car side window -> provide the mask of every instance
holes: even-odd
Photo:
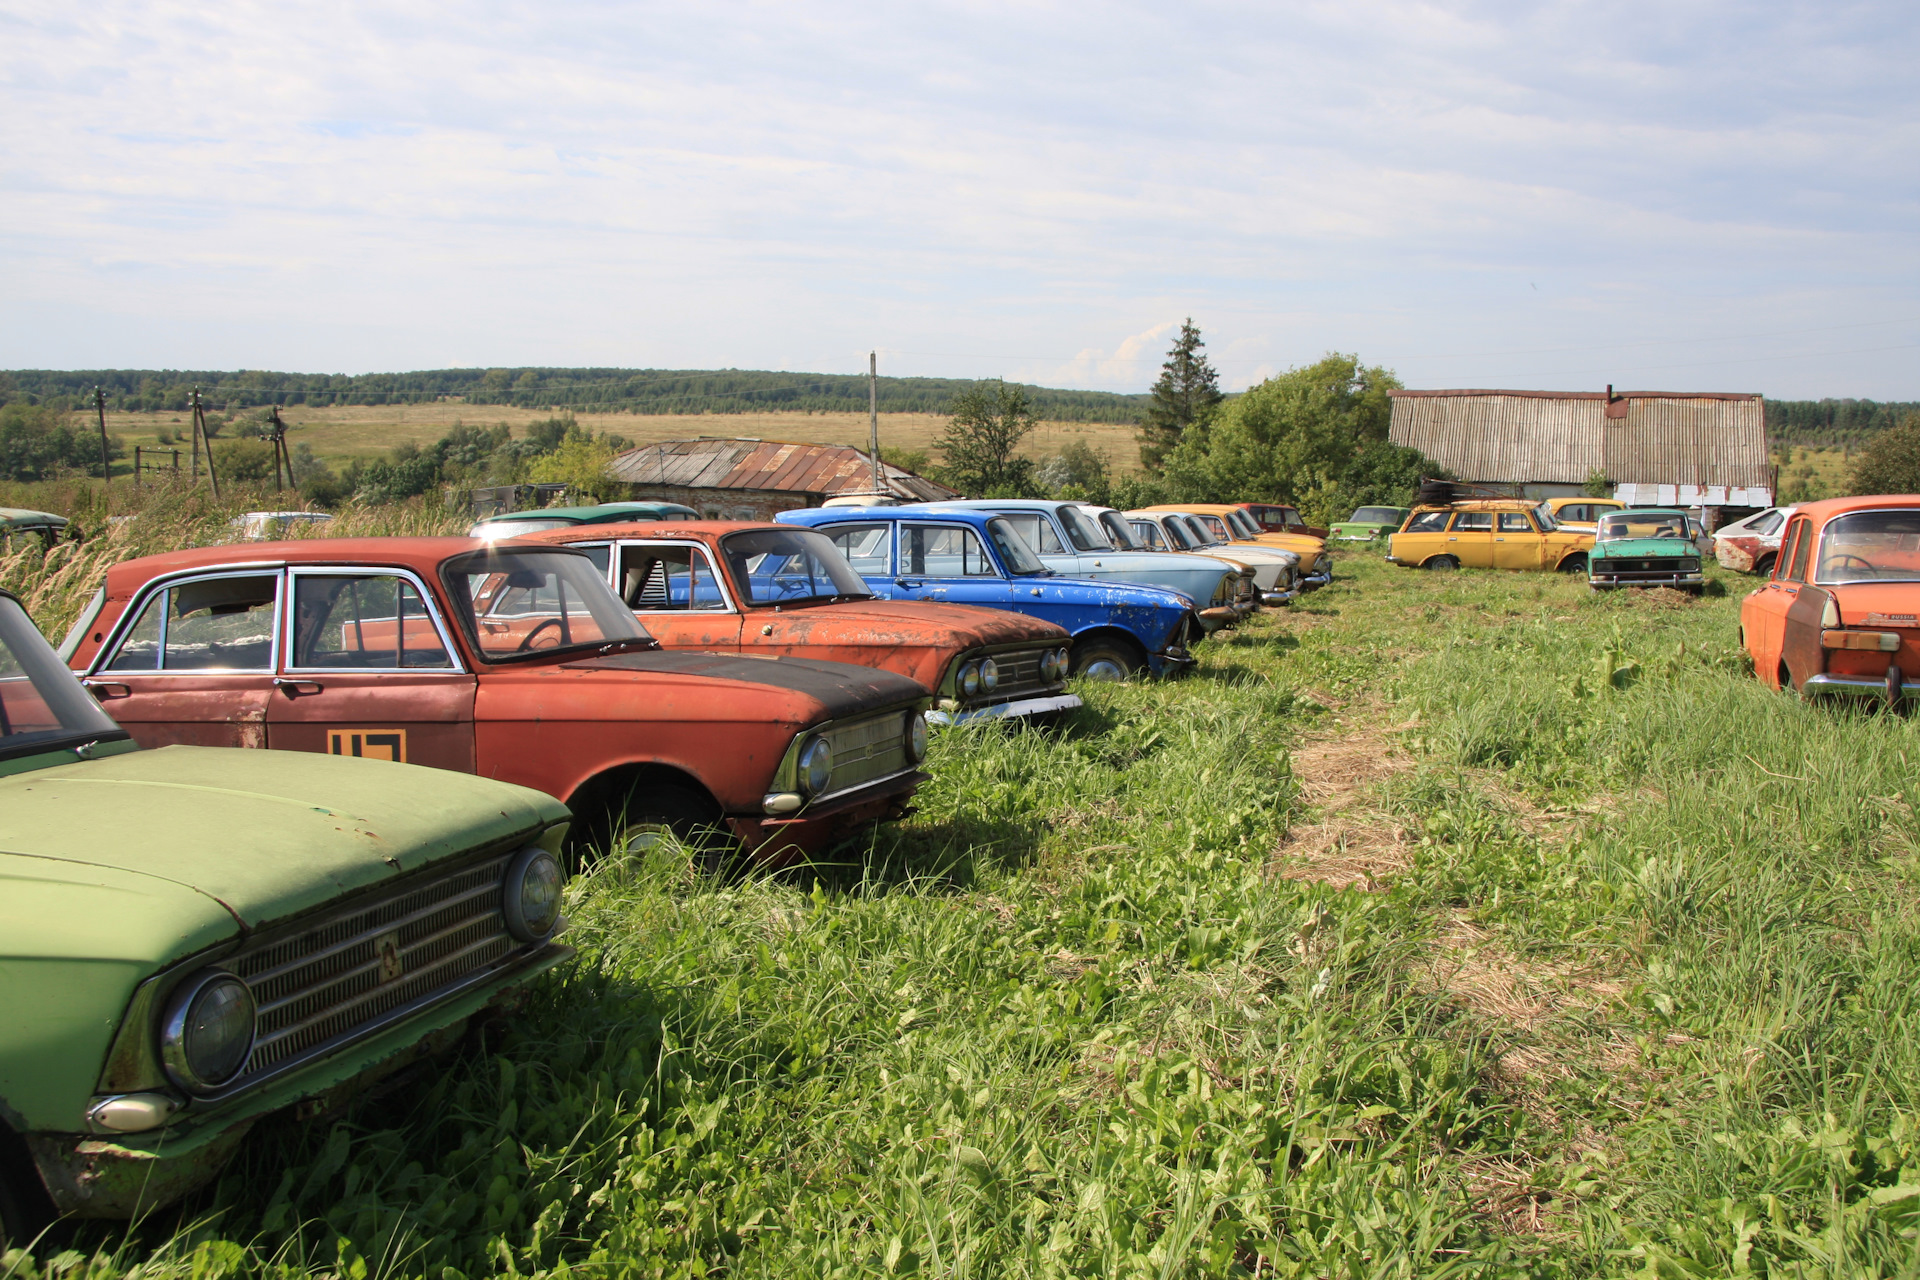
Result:
[[[951,578],[970,577],[998,577],[997,571],[976,534],[971,528],[951,526],[901,525],[900,552],[903,573],[918,576]]]
[[[1461,512],[1456,514],[1452,527],[1453,531],[1491,531],[1493,522],[1493,512]]]
[[[608,543],[594,543],[592,544],[567,544],[573,549],[585,553],[603,575],[607,575],[610,566],[612,546]]]
[[[1130,521],[1138,538],[1151,550],[1162,551],[1166,549],[1164,539],[1157,525],[1150,521]]]
[[[1804,583],[1806,566],[1813,539],[1809,521],[1802,519],[1796,519],[1791,527],[1795,539],[1789,569],[1786,575],[1787,580]]]
[[[271,671],[274,621],[280,580],[278,574],[211,578],[174,584],[152,595],[104,669],[119,671]]]
[[[1000,513],[1019,533],[1029,546],[1042,555],[1065,554],[1066,550],[1052,524],[1043,513],[1021,511]]]
[[[891,524],[861,524],[837,526],[824,531],[849,562],[855,571],[864,577],[884,577],[890,573],[889,553]]]
[[[1746,531],[1761,536],[1769,535],[1782,524],[1782,517],[1778,511],[1765,513],[1752,523],[1746,526]]]
[[[1556,515],[1557,519],[1564,522],[1587,522],[1596,518],[1591,507],[1586,504],[1570,504],[1559,509]]]
[[[1498,514],[1498,530],[1503,533],[1514,532],[1524,533],[1533,531],[1532,526],[1525,512],[1503,512]]]
[[[1449,513],[1445,511],[1430,511],[1416,514],[1411,518],[1403,532],[1410,533],[1428,533],[1441,531],[1445,528]]]
[[[412,581],[395,574],[295,574],[293,627],[293,658],[289,668],[333,670],[451,669],[454,665],[432,614]]]
[[[625,545],[620,548],[619,594],[628,607],[638,612],[723,611],[728,607],[703,548],[685,546]]]

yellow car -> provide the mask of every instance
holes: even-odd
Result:
[[[1560,527],[1577,531],[1592,533],[1600,516],[1612,511],[1624,509],[1626,504],[1619,499],[1579,496],[1548,498],[1543,504]]]
[[[1292,551],[1299,555],[1303,587],[1310,590],[1331,580],[1331,560],[1327,553],[1324,538],[1302,534],[1264,532],[1239,505],[1214,503],[1174,503],[1142,508],[1147,512],[1187,513],[1204,518],[1209,526],[1232,542],[1271,547]]]
[[[1594,540],[1593,533],[1561,529],[1541,504],[1517,499],[1462,501],[1446,507],[1417,506],[1400,532],[1390,536],[1387,560],[1404,566],[1448,571],[1462,567],[1585,572]]]

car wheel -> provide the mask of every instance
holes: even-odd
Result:
[[[1779,689],[1784,692],[1799,692],[1793,684],[1790,670],[1783,659],[1779,664],[1777,672],[1777,681]]]
[[[33,1206],[32,1199],[21,1194],[13,1181],[13,1175],[5,1166],[4,1156],[0,1154],[0,1256],[4,1256],[8,1250],[28,1246],[51,1220],[45,1208],[37,1209]],[[37,1199],[45,1200],[42,1193]]]
[[[739,843],[721,823],[721,815],[708,798],[687,788],[670,785],[644,785],[635,789],[618,809],[608,815],[606,850],[610,856],[625,858],[644,857],[667,838],[675,839],[692,854],[692,861],[704,872],[718,873],[726,869],[739,853]]]
[[[1076,645],[1072,652],[1071,674],[1088,679],[1100,681],[1124,681],[1137,671],[1139,665],[1135,656],[1119,643],[1108,640],[1096,640]]]
[[[1775,566],[1776,556],[1770,553],[1764,556],[1754,564],[1752,572],[1757,576],[1770,577]]]
[[[1455,557],[1444,555],[1432,558],[1422,566],[1429,571],[1440,572],[1449,572],[1459,568],[1459,563]]]
[[[1585,574],[1588,570],[1588,557],[1581,552],[1566,558],[1559,566],[1561,571],[1570,574]]]

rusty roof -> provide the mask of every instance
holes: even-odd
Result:
[[[1415,448],[1463,481],[1498,484],[1548,483],[1581,484],[1598,472],[1617,484],[1687,484],[1771,488],[1772,472],[1767,453],[1762,398],[1758,393],[1570,392],[1464,389],[1392,392],[1391,441]]]
[[[690,488],[793,492],[822,498],[874,492],[871,456],[851,446],[742,439],[705,438],[644,445],[616,456],[607,469],[611,478],[637,484]],[[936,501],[959,496],[955,491],[883,461],[883,485],[889,494],[904,501]]]

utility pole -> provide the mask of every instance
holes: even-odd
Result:
[[[99,426],[101,457],[103,473],[103,484],[110,486],[111,477],[108,438],[104,418],[104,393],[102,388],[96,384],[95,399]]]
[[[873,478],[873,490],[876,495],[884,495],[886,491],[883,484],[882,467],[879,451],[877,413],[877,351],[870,351],[870,450]]]
[[[194,444],[194,470],[193,477],[197,482],[197,474],[200,444],[205,441],[207,469],[213,496],[218,501],[220,494],[210,434],[206,431],[204,407],[199,391],[196,387],[192,392]]]
[[[190,431],[192,450],[190,480],[197,484],[200,455],[200,435],[201,413],[198,387],[190,390]]]
[[[281,491],[281,465],[285,462],[287,484],[291,487],[293,480],[291,461],[285,443],[285,425],[280,417],[277,405],[271,407],[271,442],[274,448],[275,458],[275,481],[277,493]]]

